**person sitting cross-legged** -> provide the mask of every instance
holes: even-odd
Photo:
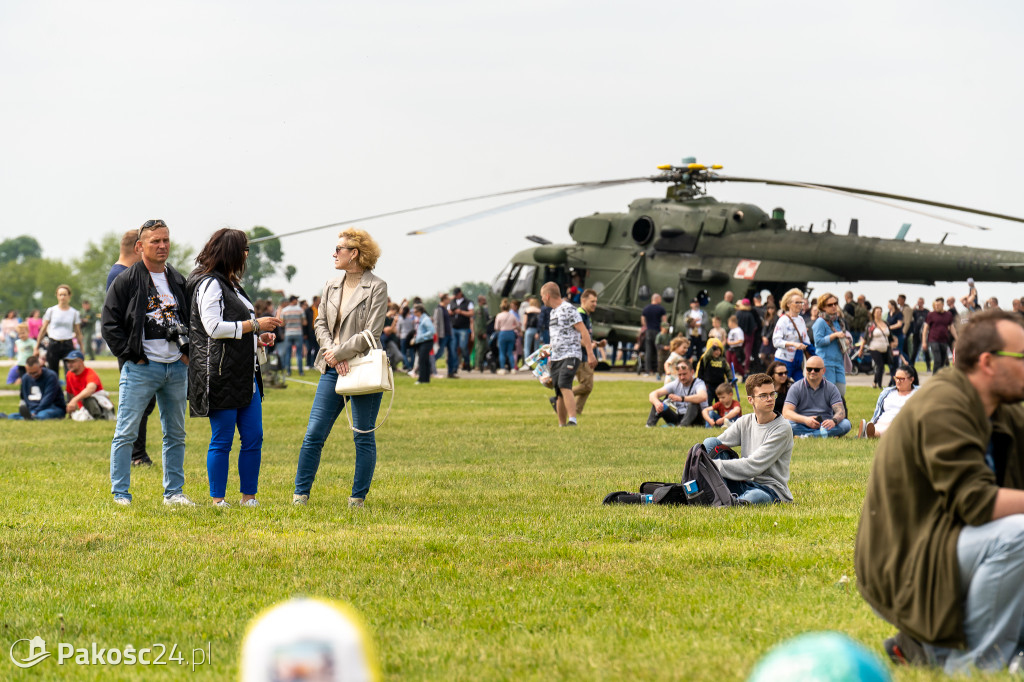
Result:
[[[776,395],[772,378],[766,374],[752,374],[745,380],[747,399],[754,411],[738,418],[720,436],[706,439],[703,444],[713,458],[730,491],[746,504],[763,504],[792,501],[793,497],[788,487],[793,440],[793,433],[787,420],[774,412],[774,402]],[[719,445],[742,449],[742,457],[738,459],[723,457],[712,452]]]
[[[664,419],[669,426],[693,426],[699,423],[703,408],[707,407],[707,390],[703,381],[695,377],[692,368],[686,360],[681,360],[676,364],[677,377],[675,381],[649,393],[649,401],[652,406],[645,426],[651,427],[656,425],[660,419]]]
[[[851,425],[846,416],[846,410],[838,388],[823,377],[824,361],[820,356],[813,356],[806,361],[804,369],[806,377],[796,382],[789,390],[783,408],[782,416],[791,422],[794,436],[804,437],[820,434],[822,427],[826,429],[827,437],[840,437],[851,431]]]
[[[41,365],[38,357],[32,356],[25,361],[26,373],[23,377],[20,391],[21,399],[19,414],[10,415],[10,419],[40,420],[49,419],[63,419],[66,415],[66,404],[64,395],[56,372]]]
[[[721,383],[715,390],[717,400],[714,405],[705,408],[702,412],[706,428],[727,427],[742,415],[742,407],[738,400],[734,400],[732,384],[728,383]]]

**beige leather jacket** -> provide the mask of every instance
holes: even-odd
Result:
[[[365,340],[359,333],[364,330],[370,330],[375,338],[380,338],[385,321],[388,295],[386,282],[369,271],[364,271],[354,295],[354,301],[345,316],[341,316],[343,283],[347,273],[326,283],[323,290],[318,315],[314,322],[315,337],[320,346],[314,365],[323,374],[328,368],[325,358],[326,352],[332,352],[338,361],[344,361],[366,352],[369,348]],[[334,343],[335,332],[340,326],[340,346]]]

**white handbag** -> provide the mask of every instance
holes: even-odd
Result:
[[[388,391],[392,392],[391,401],[384,418],[379,425],[367,431],[356,429],[350,416],[346,415],[352,430],[361,433],[371,433],[384,424],[389,414],[394,398],[394,383],[393,372],[386,352],[382,349],[378,340],[368,329],[359,333],[367,341],[369,348],[365,354],[354,357],[348,360],[349,372],[343,376],[339,374],[335,388],[337,394],[347,396],[364,395]]]

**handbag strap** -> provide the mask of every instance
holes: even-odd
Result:
[[[368,351],[374,349],[382,349],[378,338],[374,336],[370,330],[362,330],[359,335],[363,337],[366,341],[368,345]]]
[[[350,427],[353,432],[366,434],[367,433],[372,433],[384,425],[390,413],[393,403],[396,386],[394,380],[393,371],[389,363],[388,370],[391,380],[392,388],[390,401],[384,419],[372,429],[368,430],[355,429],[352,418],[349,414],[349,410],[345,409],[353,396],[346,396],[345,405],[343,409]]]

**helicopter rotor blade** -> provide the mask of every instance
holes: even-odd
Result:
[[[788,186],[822,190],[854,197],[873,202],[914,212],[944,221],[962,225],[976,229],[988,230],[989,228],[913,209],[867,197],[875,197],[886,198],[949,209],[979,215],[1017,222],[1024,222],[1024,218],[941,202],[889,193],[825,184],[738,177],[715,174],[709,177],[710,180],[721,181],[756,183],[780,186]]]
[[[378,214],[345,220],[328,224],[273,235],[250,240],[250,244],[326,229],[410,213],[424,210],[480,200],[524,193],[552,190],[564,190],[568,193],[575,188],[582,191],[638,182],[651,181],[651,176],[611,180],[567,183],[530,187],[452,200],[402,209]],[[424,231],[415,231],[408,234],[422,234]],[[515,207],[521,202],[516,202],[508,206]],[[425,228],[431,230],[445,225]]]
[[[570,195],[612,186],[607,182],[584,184],[505,204],[450,220],[427,227],[418,229],[407,233],[409,235],[424,235],[458,225],[489,217],[535,204]],[[613,184],[626,184],[618,181]]]

